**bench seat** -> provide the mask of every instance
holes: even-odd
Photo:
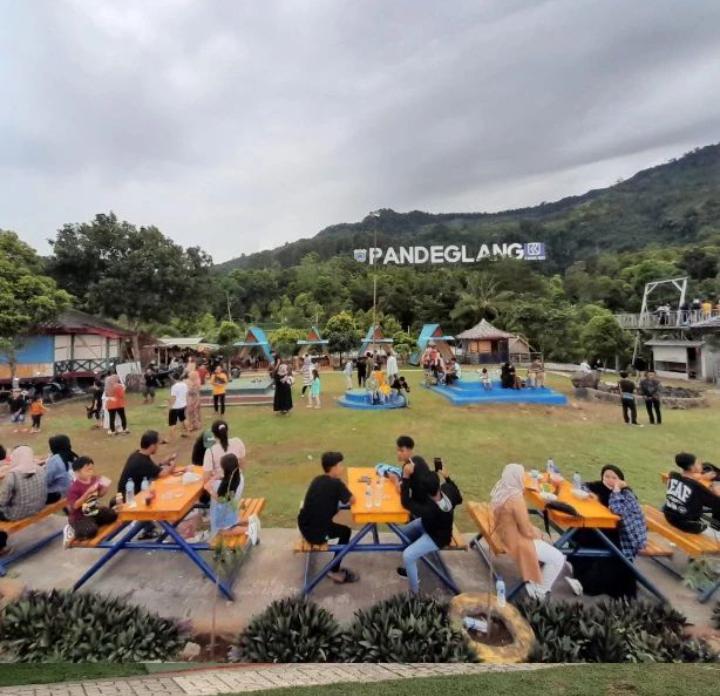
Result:
[[[216,548],[221,545],[225,548],[234,549],[241,549],[248,545],[249,539],[246,532],[239,528],[236,530],[223,530],[210,540],[210,544],[211,548]],[[240,500],[240,508],[241,512],[240,519],[246,521],[253,515],[259,517],[266,503],[266,498],[249,498]]]
[[[66,507],[67,502],[64,498],[54,503],[47,505],[41,510],[34,515],[15,521],[4,521],[0,522],[0,531],[7,533],[9,535],[14,534],[27,527],[53,514],[60,512]]]
[[[647,543],[644,549],[640,551],[639,555],[645,557],[671,557],[674,552],[673,548],[666,543],[661,539],[655,539],[648,537]]]
[[[662,511],[649,505],[644,505],[643,508],[649,530],[661,536],[667,541],[673,544],[692,558],[708,554],[720,554],[720,542],[702,534],[693,534],[681,531],[667,521]]]
[[[496,555],[502,555],[507,552],[505,547],[495,533],[496,526],[493,511],[489,503],[483,502],[469,501],[467,504],[467,509],[471,518],[476,525],[481,538],[485,539],[492,553]]]
[[[73,548],[97,548],[100,544],[111,536],[128,523],[117,519],[115,522],[101,526],[95,536],[89,539],[83,540],[74,540],[69,544]]]

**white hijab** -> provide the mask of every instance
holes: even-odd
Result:
[[[516,496],[522,496],[524,493],[524,479],[525,471],[522,465],[515,463],[510,463],[504,467],[500,480],[496,483],[491,492],[491,506],[496,509],[503,505],[506,501]]]
[[[34,474],[38,472],[38,467],[35,461],[33,450],[27,446],[17,446],[12,452],[10,458],[10,471],[15,472],[19,474],[26,475]]]

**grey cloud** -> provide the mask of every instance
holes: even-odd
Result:
[[[182,244],[201,243],[219,260],[313,234],[325,225],[358,218],[378,206],[437,210],[500,208],[549,200],[604,184],[692,147],[718,141],[720,53],[715,31],[720,22],[720,4],[712,0],[683,3],[672,0],[494,1],[367,0],[207,1],[169,0],[110,2],[0,0],[0,83],[6,108],[0,109],[0,169],[7,184],[0,193],[0,227],[11,227],[40,248],[58,226],[109,209],[138,224],[155,224]]]

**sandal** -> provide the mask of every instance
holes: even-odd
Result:
[[[338,580],[331,578],[336,584],[340,584],[353,583],[359,581],[359,576],[352,571],[346,568],[342,569],[344,576],[342,580]]]

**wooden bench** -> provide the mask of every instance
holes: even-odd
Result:
[[[479,540],[484,538],[493,555],[502,555],[506,553],[506,549],[499,538],[495,534],[496,524],[494,518],[494,514],[489,503],[470,501],[467,504],[468,513],[478,529],[478,534],[470,545],[476,547],[483,557],[485,553],[479,549]]]
[[[249,540],[246,532],[239,528],[236,530],[221,530],[210,542],[211,548],[216,548],[221,545],[225,548],[232,549],[244,549],[248,544]],[[241,499],[240,504],[241,514],[239,519],[246,521],[253,515],[259,517],[266,503],[266,498],[250,498],[248,499]]]
[[[666,519],[662,511],[646,504],[643,508],[649,530],[654,532],[686,553],[689,557],[694,558],[704,555],[720,554],[720,541],[711,538],[703,534],[693,534],[682,531],[670,524]]]
[[[661,539],[655,539],[648,537],[647,543],[644,549],[640,551],[639,555],[645,557],[651,558],[664,557],[671,557],[674,552],[673,548],[667,544]]]
[[[117,519],[115,522],[99,527],[98,531],[92,538],[84,540],[72,540],[69,547],[76,548],[97,548],[100,544],[113,535],[128,523]]]
[[[14,534],[27,527],[53,514],[60,512],[66,507],[67,502],[64,498],[54,503],[47,505],[37,513],[29,517],[14,521],[0,521],[0,531],[7,533],[9,535]]]

